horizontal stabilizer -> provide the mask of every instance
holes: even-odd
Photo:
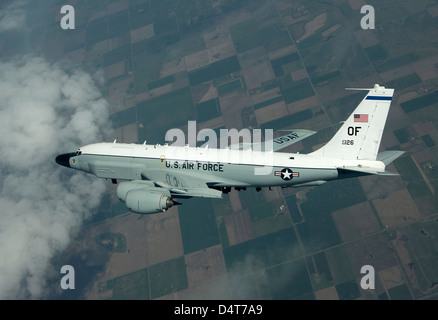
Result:
[[[339,170],[343,170],[347,172],[360,174],[361,175],[373,175],[392,176],[398,176],[399,174],[388,171],[380,171],[376,169],[367,167],[340,167],[336,168]]]
[[[378,154],[376,160],[381,161],[385,164],[385,166],[389,164],[399,157],[405,152],[403,151],[385,151]]]

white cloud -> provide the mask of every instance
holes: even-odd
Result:
[[[27,0],[19,0],[13,2],[5,8],[0,11],[0,33],[5,32],[17,30],[23,27],[25,23],[26,18],[25,9],[26,5],[28,5]]]
[[[79,146],[104,140],[104,136],[109,135],[108,104],[102,97],[94,79],[88,74],[78,70],[67,74],[60,65],[51,65],[42,58],[31,56],[22,56],[0,64],[0,234],[0,299],[32,298],[36,299],[45,297],[48,280],[52,274],[60,275],[51,263],[54,256],[66,248],[70,240],[70,234],[73,229],[81,226],[83,220],[91,215],[93,211],[99,204],[105,189],[105,183],[93,176],[58,166],[54,161],[57,154],[75,151]]]

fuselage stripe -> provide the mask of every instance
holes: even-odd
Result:
[[[153,157],[131,156],[116,155],[106,154],[98,154],[86,153],[82,153],[81,157],[85,155],[92,156],[114,157],[125,158],[136,159],[140,159],[155,160],[160,161],[160,157]],[[241,165],[250,166],[263,167],[267,167],[268,165],[261,164],[245,163],[237,163],[221,162],[217,162],[215,163],[220,163],[228,165]],[[328,170],[332,170],[337,169],[334,167],[328,167],[324,168],[320,167],[298,167],[294,165],[288,165],[288,167],[299,169],[311,169]],[[196,159],[191,160],[187,159],[167,159],[166,157],[166,161],[186,161],[207,162],[211,162],[209,161],[204,161]],[[285,167],[285,165],[281,164],[277,164],[279,165],[272,165],[271,167],[275,168],[276,167]]]
[[[366,100],[384,100],[391,101],[392,99],[392,97],[390,96],[368,96],[367,95]]]

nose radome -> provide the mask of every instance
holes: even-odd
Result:
[[[74,156],[74,153],[67,153],[59,155],[58,155],[55,160],[57,164],[61,165],[62,166],[70,168],[70,164],[69,161],[70,157]]]

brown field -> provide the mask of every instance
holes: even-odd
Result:
[[[261,124],[280,118],[288,115],[288,112],[284,101],[281,101],[260,109],[255,110],[255,113],[259,124]]]
[[[428,13],[433,17],[437,17],[438,15],[438,4],[436,5],[434,5],[427,8]]]
[[[287,104],[287,108],[290,114],[295,113],[309,109],[315,106],[320,105],[316,96],[312,96],[292,103]]]
[[[107,7],[108,15],[111,15],[115,13],[119,12],[123,10],[128,9],[128,2],[121,0],[117,0],[119,1],[113,1],[113,2],[108,4]]]
[[[109,109],[110,114],[114,113],[123,109],[131,107],[135,105],[135,99],[131,99],[132,101],[126,100],[127,96],[127,92],[132,81],[132,79],[130,76],[126,76],[119,79],[111,81],[109,84],[108,93],[108,97],[107,97],[110,107],[110,111]]]
[[[417,61],[411,64],[413,68],[422,81],[425,81],[438,77],[438,70],[437,66],[438,62],[438,55],[428,57]]]
[[[292,80],[295,82],[304,79],[308,77],[308,75],[305,69],[304,68],[296,71],[292,71],[291,74]]]
[[[365,0],[348,0],[348,2],[353,10],[360,10],[361,7],[367,4]]]
[[[263,189],[265,197],[267,202],[281,198],[282,196],[281,188],[279,187],[272,187],[270,191],[269,188],[265,188]]]
[[[198,130],[204,129],[205,128],[209,128],[213,129],[218,128],[222,126],[224,126],[224,120],[222,116],[220,116],[206,121],[204,122],[198,123]]]
[[[391,147],[393,147],[400,144],[392,131],[385,131],[382,137],[380,148],[380,150],[386,150]]]
[[[115,136],[116,138],[117,136],[117,141],[123,143],[137,143],[138,141],[138,130],[137,123],[134,123],[118,128],[114,130]]]
[[[225,217],[225,223],[229,241],[230,245],[234,245],[242,242],[250,240],[254,238],[254,232],[250,216],[249,215],[248,210],[243,210],[238,213],[231,214]]]
[[[359,181],[366,195],[368,200],[382,199],[386,197],[396,190],[400,190],[405,187],[404,183],[401,177],[397,176],[392,177],[378,176],[363,176],[365,177],[360,177]],[[396,171],[389,168],[386,169],[391,171],[396,172]]]
[[[333,286],[317,291],[314,292],[316,300],[339,300],[339,297],[337,293],[336,288],[337,287]]]
[[[131,43],[139,42],[140,41],[151,38],[155,36],[154,25],[152,24],[150,24],[145,26],[131,31]]]
[[[345,248],[350,261],[351,266],[354,273],[357,277],[361,276],[360,271],[363,265],[371,265],[375,268],[376,272],[387,269],[396,265],[397,265],[397,260],[389,242],[388,242],[386,233],[379,233],[372,236],[345,244]]]
[[[256,94],[252,95],[249,99],[249,105],[253,105],[270,99],[280,96],[280,93],[278,88],[276,88]]]
[[[216,61],[230,57],[234,55],[237,53],[233,43],[230,38],[230,40],[226,42],[213,47],[209,49],[207,49],[209,60],[210,63],[216,62]]]
[[[99,256],[98,252],[104,250],[95,240],[96,237],[104,233],[110,232],[123,234],[126,238],[126,252],[106,252],[109,258],[105,266],[105,271],[98,275],[92,286],[85,295],[89,299],[101,299],[110,298],[113,292],[98,293],[98,287],[99,283],[142,269],[148,266],[148,256],[146,248],[146,216],[128,213],[85,227],[81,233],[81,237],[75,240],[75,248],[81,252],[85,250],[93,252],[95,256]]]
[[[160,78],[181,72],[185,70],[185,66],[184,59],[180,58],[164,63],[160,72]]]
[[[330,27],[321,33],[323,37],[325,37],[329,35],[337,30],[342,27],[342,25],[338,23]]]
[[[383,283],[386,290],[393,288],[404,283],[403,274],[402,276],[402,271],[400,268],[400,266],[396,265],[396,266],[380,271],[378,274]]]
[[[325,25],[327,17],[327,13],[325,12],[320,14],[313,19],[304,26],[305,30],[304,34],[296,41],[302,41],[308,37],[313,35],[316,31],[317,30],[321,28]]]
[[[343,241],[349,241],[360,237],[381,230],[378,222],[368,201],[366,201],[334,212],[333,211],[332,216],[334,221],[337,227],[339,234]]]
[[[428,121],[426,122],[418,122],[414,124],[413,125],[414,128],[419,136],[422,136],[431,133],[435,128],[435,127],[432,121]]]
[[[225,43],[232,42],[230,31],[225,27],[216,26],[216,30],[211,32],[205,33],[203,36],[204,41],[206,48],[213,48]]]
[[[365,49],[366,48],[371,47],[380,43],[376,36],[375,33],[371,32],[366,32],[370,30],[362,30],[355,32],[356,39],[357,39],[361,47]]]
[[[222,112],[222,116],[224,120],[225,126],[228,128],[234,128],[241,131],[243,125],[242,124],[241,110],[249,104],[248,97],[245,93],[241,94],[238,94],[229,94],[225,96],[219,98]]]
[[[270,80],[274,78],[271,64],[267,61],[261,63],[247,68],[243,70],[243,74],[245,79],[245,83],[248,90],[255,89],[261,87],[263,82]]]
[[[223,274],[226,272],[226,268],[221,245],[217,245],[206,249],[189,254],[185,255],[185,259],[187,272],[188,284],[189,288],[196,287],[201,285],[207,282],[213,278]]]
[[[202,97],[199,101],[199,103],[207,101],[215,98],[219,96],[218,95],[217,89],[213,84],[212,82],[209,82],[209,86],[207,91]]]
[[[203,49],[205,50],[198,51],[194,53],[188,55],[184,57],[184,61],[186,66],[186,70],[189,72],[202,67],[208,66],[210,63],[209,58],[210,60],[208,49]]]
[[[273,60],[279,58],[293,53],[297,51],[297,49],[295,45],[290,45],[268,53],[268,56],[269,60]]]
[[[234,192],[230,192],[229,195],[230,202],[233,210],[233,212],[237,212],[242,210],[242,207],[239,195],[239,192],[238,192],[232,191]]]
[[[415,72],[412,66],[413,65],[405,65],[400,67],[399,67],[379,74],[381,78],[385,81],[391,81],[401,77],[406,76]]]
[[[162,214],[150,215],[146,216],[146,229],[144,233],[146,236],[146,246],[148,265],[156,264],[164,261],[182,256],[184,254],[179,219],[177,208],[174,207]]]
[[[373,200],[373,204],[381,220],[382,224],[392,227],[404,225],[411,223],[416,220],[418,220],[421,216],[407,189],[401,189],[403,190],[396,191],[392,193],[383,199],[377,199]]]

